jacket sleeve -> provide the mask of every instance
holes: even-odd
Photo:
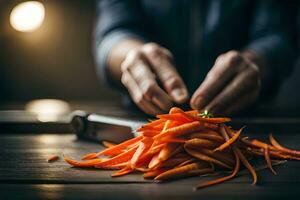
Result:
[[[97,15],[95,24],[94,37],[94,56],[96,64],[97,73],[101,80],[110,85],[113,85],[113,83],[107,72],[107,58],[112,48],[116,45],[122,40],[130,38],[135,38],[146,41],[148,37],[146,33],[144,21],[139,2],[136,0],[98,0],[97,3]]]
[[[252,51],[263,57],[266,63],[266,75],[262,81],[262,93],[274,92],[272,91],[278,87],[273,87],[285,78],[292,70],[297,53],[296,52],[297,48],[296,43],[296,14],[297,2],[295,1],[283,1],[263,0],[258,2],[254,10],[252,22],[250,29],[250,43],[246,46],[245,50]]]

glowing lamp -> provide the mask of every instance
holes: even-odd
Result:
[[[45,10],[44,6],[41,2],[35,1],[29,1],[21,3],[14,7],[10,15],[10,23],[13,28],[18,31],[25,32],[31,32],[39,28],[42,24],[44,20],[45,14]]]

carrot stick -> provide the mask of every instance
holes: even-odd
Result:
[[[196,162],[196,159],[195,158],[191,158],[179,164],[178,167],[179,167],[192,163]]]
[[[102,145],[108,148],[110,148],[116,146],[116,144],[108,141],[102,141]]]
[[[141,134],[142,135],[146,137],[154,137],[156,135],[160,133],[160,131],[152,130],[144,130],[146,131],[142,131]]]
[[[300,158],[294,157],[290,155],[284,154],[281,152],[275,151],[271,151],[269,148],[269,152],[270,156],[278,159],[289,159],[300,160]],[[255,155],[262,156],[264,156],[264,152],[261,151],[261,149],[257,150],[258,149],[250,149],[252,150],[247,150],[251,153]]]
[[[175,167],[188,160],[190,160],[190,157],[186,157],[176,158],[173,157],[169,159],[162,163],[159,167],[160,168],[168,168]]]
[[[253,178],[253,182],[252,185],[255,185],[257,181],[257,175],[254,168],[252,166],[245,157],[240,150],[236,147],[233,148],[233,149],[237,154],[244,165],[250,172]]]
[[[232,169],[232,167],[225,163],[209,156],[205,155],[205,154],[198,151],[192,149],[185,146],[185,150],[192,156],[200,160],[205,161],[211,163],[213,163],[221,167],[229,169]]]
[[[178,178],[192,176],[205,174],[213,172],[211,168],[207,168],[207,166],[204,167],[202,163],[193,163],[184,166],[172,169],[169,170],[155,177],[155,180],[160,180],[160,181]]]
[[[167,168],[160,168],[162,169],[157,169],[144,173],[143,176],[145,179],[152,178],[153,178],[164,172],[170,170]]]
[[[118,171],[113,173],[111,176],[113,177],[117,177],[125,175],[131,173],[133,171],[130,167],[126,167]]]
[[[57,155],[53,155],[47,158],[47,162],[53,162],[58,160],[59,158],[59,156]]]
[[[224,118],[226,117],[222,118],[205,118],[197,116],[193,116],[194,120],[199,120],[197,121],[203,122],[215,124],[220,124],[225,123],[231,121],[231,119],[229,118]]]
[[[166,138],[163,138],[161,142],[168,143],[184,143],[188,140],[187,139],[175,138],[164,137]]]
[[[198,131],[200,132],[191,133],[191,137],[195,136],[208,135],[217,136],[221,137],[219,133],[216,131],[207,129],[203,129],[203,130]],[[222,137],[222,141],[226,141],[223,139]]]
[[[215,152],[209,149],[204,149],[204,148],[200,150],[202,154],[203,153],[206,154],[206,155],[216,159],[231,166],[235,165],[234,164],[234,159],[230,153],[222,152]]]
[[[169,114],[179,113],[183,113],[185,112],[181,109],[177,107],[172,107],[169,112]]]
[[[179,144],[175,143],[167,143],[162,149],[158,155],[158,159],[162,162],[166,160],[175,154],[182,150],[182,148]]]
[[[240,140],[242,141],[242,142],[250,146],[251,146],[263,149],[267,144],[269,146],[267,147],[271,150],[278,150],[272,146],[260,141],[255,139],[251,140],[244,138]]]
[[[84,160],[88,160],[97,158],[98,153],[87,153],[89,154],[85,154],[84,157],[83,155],[81,159]]]
[[[166,121],[167,120],[162,119],[158,119],[156,120],[155,120],[141,126],[140,128],[153,127],[162,123]],[[139,131],[139,129],[136,130]]]
[[[203,183],[198,184],[195,188],[196,189],[198,189],[214,185],[224,182],[233,178],[238,174],[240,167],[240,161],[238,155],[234,152],[235,157],[236,161],[235,167],[232,173],[228,176],[227,176],[220,178],[210,181]]]
[[[85,161],[78,161],[71,159],[67,157],[64,157],[64,160],[71,165],[75,167],[94,167],[95,165],[104,161],[104,159],[93,159]]]
[[[204,118],[197,115],[196,116],[194,111],[194,115],[192,111],[192,113],[187,113],[182,110],[183,109],[177,108],[175,107],[174,109],[172,108],[176,114],[183,114],[183,116],[191,121],[197,121],[211,123],[215,124],[219,123],[223,123],[231,121],[231,119],[229,118]]]
[[[172,114],[168,114],[158,115],[156,117],[160,119],[168,120],[173,121],[177,121],[183,123],[188,123],[193,121],[193,120],[187,117],[186,118],[186,114],[180,113],[176,113]]]
[[[133,138],[117,145],[110,148],[108,148],[104,150],[97,153],[88,154],[82,157],[82,160],[85,160],[95,158],[101,155],[109,155],[123,153],[123,149],[124,149],[128,146],[138,142],[142,139],[143,136],[139,136],[134,138]]]
[[[205,169],[202,164],[194,163],[183,166],[171,169],[155,177],[155,180],[165,181],[166,180],[178,178],[192,176],[198,175],[205,174],[212,172],[212,169],[206,167]],[[200,169],[204,170],[202,171],[198,171]],[[197,173],[195,173],[193,172],[196,171],[197,169]]]
[[[220,143],[224,142],[225,141],[222,137],[218,135],[214,135],[203,133],[195,133],[191,134],[190,138],[192,139],[196,138],[201,139],[205,139]]]
[[[252,166],[248,161],[247,159],[240,150],[239,148],[234,145],[233,148],[234,153],[237,154],[237,155],[246,168],[249,170],[253,178],[253,183],[251,184],[255,185],[257,181],[257,175],[254,168]],[[224,128],[227,126],[223,125],[220,128],[220,132],[226,141],[230,140],[229,139],[229,137],[227,131],[229,131],[230,132],[231,130],[227,128],[228,129]]]
[[[142,154],[144,154],[147,150],[148,152],[148,150],[152,144],[153,140],[151,138],[147,138],[147,137],[143,139],[140,143],[137,149],[133,155],[130,161],[131,168],[133,169],[135,168],[137,163],[138,163],[138,161]]]
[[[221,151],[229,147],[239,139],[241,132],[243,129],[242,127],[236,134],[224,143],[217,148],[213,150],[215,151]]]
[[[158,154],[155,155],[155,157],[154,155],[148,165],[148,168],[152,169],[158,166],[161,162],[162,161],[158,158]]]
[[[199,111],[197,110],[189,110],[191,111],[186,111],[185,113],[193,116],[197,116],[199,113]]]
[[[286,148],[279,144],[275,138],[274,138],[272,134],[270,134],[269,137],[271,144],[277,149],[285,153],[290,154],[297,157],[300,156],[300,151],[293,150]]]
[[[116,156],[107,160],[96,164],[95,167],[99,168],[107,166],[114,165],[116,164],[125,162],[130,160],[134,154],[136,150],[139,147],[135,146],[137,147],[132,147],[131,149]]]
[[[266,145],[264,149],[264,153],[265,159],[267,163],[267,165],[273,174],[276,175],[277,174],[275,170],[273,169],[272,164],[270,157],[268,145]]]
[[[165,136],[169,136],[176,137],[186,134],[196,131],[200,130],[202,127],[200,123],[198,122],[190,122],[192,123],[188,123],[175,127],[171,128],[163,132],[158,135],[154,136],[154,139],[159,139]]]
[[[193,138],[195,139],[191,139],[185,142],[185,145],[189,147],[196,148],[207,148],[211,149],[217,147],[218,145],[219,144],[215,142],[210,140],[205,139]]]

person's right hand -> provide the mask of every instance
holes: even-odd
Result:
[[[169,51],[155,43],[147,43],[140,48],[132,50],[128,53],[121,65],[122,74],[121,79],[122,84],[127,88],[131,97],[138,107],[146,113],[152,115],[156,115],[168,111],[174,102],[180,104],[188,100],[188,92],[184,83],[173,64],[173,57]],[[159,86],[158,81],[163,85],[163,89]]]

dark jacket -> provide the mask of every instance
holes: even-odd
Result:
[[[295,28],[294,23],[295,21],[294,12],[296,8],[296,1],[279,1],[263,0],[261,1],[249,0],[131,0],[102,0],[98,2],[99,14],[97,20],[95,36],[95,54],[100,76],[110,83],[110,78],[106,72],[106,62],[107,56],[112,47],[122,39],[131,37],[140,39],[146,41],[154,41],[169,49],[173,53],[177,69],[183,78],[190,92],[193,93],[201,83],[219,55],[233,49],[242,51],[247,50],[260,54],[265,59],[267,66],[268,76],[263,82],[264,92],[268,88],[274,88],[291,70],[296,53],[296,43],[294,40]]]

